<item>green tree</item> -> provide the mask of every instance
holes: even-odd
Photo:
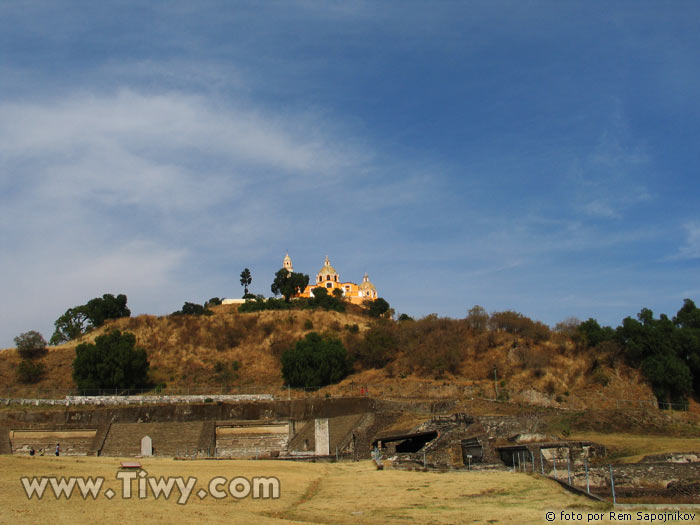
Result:
[[[596,319],[590,318],[586,321],[582,322],[581,321],[575,329],[578,336],[582,339],[583,345],[585,348],[589,348],[597,346],[601,343],[607,341],[613,341],[616,337],[616,332],[611,327],[607,326],[601,327]]]
[[[100,298],[96,298],[92,299],[85,305],[86,309],[86,314],[92,327],[98,327],[103,325],[106,320],[111,319],[115,319],[123,317],[130,317],[131,313],[127,306],[127,299],[126,295],[122,294],[115,296],[111,294],[105,294]]]
[[[19,356],[24,359],[32,359],[40,356],[46,353],[47,349],[46,350],[47,343],[41,334],[36,331],[28,331],[14,338],[14,340]]]
[[[290,348],[282,354],[282,373],[286,384],[293,387],[319,387],[338,382],[348,375],[350,369],[347,352],[341,341],[335,338],[322,336],[315,332],[311,332],[303,339],[297,341],[294,348]]]
[[[248,268],[244,268],[240,275],[240,282],[244,289],[244,299],[248,294],[248,287],[252,282],[252,276],[250,271]]]
[[[84,393],[91,390],[110,389],[128,389],[141,388],[147,386],[149,365],[145,349],[135,346],[135,336],[131,333],[114,330],[106,334],[97,337],[94,344],[90,343],[82,343],[76,347],[76,355],[73,365],[73,378],[80,390]]]
[[[673,319],[674,323],[680,328],[700,329],[700,309],[698,309],[693,301],[689,299],[684,299],[684,304]]]
[[[272,293],[276,295],[283,295],[286,303],[288,303],[293,295],[298,294],[305,289],[309,281],[309,276],[305,274],[293,272],[289,272],[283,268],[278,271],[275,275],[275,278],[271,286]]]
[[[215,306],[220,305],[222,304],[222,300],[218,297],[213,297],[206,301],[203,307],[207,308],[210,306]]]
[[[127,297],[123,293],[116,296],[109,294],[105,294],[100,298],[92,299],[85,304],[70,308],[54,323],[55,331],[50,340],[50,344],[55,345],[69,341],[81,336],[96,327],[102,326],[106,320],[130,316],[131,312],[127,307]]]
[[[71,340],[76,339],[88,331],[90,324],[85,305],[70,308],[54,322],[55,330],[50,340],[50,345],[58,345]]]
[[[339,290],[335,288],[333,295],[329,295],[327,289],[321,286],[318,286],[312,289],[313,296],[308,300],[307,305],[310,308],[322,308],[326,310],[332,310],[341,312],[345,312],[345,303],[335,292]]]
[[[697,315],[693,301],[687,300],[672,321],[663,313],[656,320],[651,309],[643,308],[635,319],[628,317],[624,319],[621,326],[617,328],[615,335],[618,342],[624,349],[624,356],[629,365],[639,368],[650,383],[655,394],[661,400],[676,403],[684,401],[693,390],[700,395],[700,329],[695,328]]]
[[[368,308],[368,314],[372,317],[378,318],[385,314],[389,310],[390,306],[386,300],[382,298],[378,298],[375,300],[365,300],[363,304]]]
[[[189,302],[185,302],[181,310],[175,312],[171,315],[192,315],[196,316],[207,315],[213,315],[213,312],[206,307],[196,303]]]
[[[312,289],[314,299],[323,300],[324,298],[328,297],[328,293],[326,288],[321,286],[317,286]]]
[[[641,365],[641,369],[644,375],[651,383],[655,395],[660,401],[684,404],[688,395],[692,389],[692,376],[688,367],[684,362],[674,355],[666,354],[658,354],[646,358]]]

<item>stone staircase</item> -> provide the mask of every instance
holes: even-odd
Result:
[[[135,423],[112,423],[101,451],[100,455],[105,456],[127,457],[138,456],[141,452],[141,440],[145,435],[151,436],[154,456],[171,457],[195,453],[201,440],[204,423],[203,421],[193,421],[191,422]]]

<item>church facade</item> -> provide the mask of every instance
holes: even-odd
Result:
[[[364,274],[362,282],[359,284],[352,282],[345,282],[341,280],[338,272],[332,267],[328,256],[326,256],[323,266],[316,275],[315,280],[308,285],[297,297],[313,297],[313,289],[317,287],[322,287],[326,288],[329,295],[333,295],[335,289],[340,290],[344,299],[354,304],[361,304],[366,300],[375,300],[379,297],[376,288],[369,278],[367,273]],[[291,259],[287,253],[283,261],[283,268],[290,272],[293,272],[293,267]]]

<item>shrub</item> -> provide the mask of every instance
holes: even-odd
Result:
[[[466,318],[467,321],[471,330],[477,333],[485,331],[488,325],[489,316],[485,309],[478,305],[476,305],[470,309]]]
[[[531,339],[535,342],[542,342],[548,340],[552,334],[548,326],[538,321],[534,321],[517,312],[511,311],[504,311],[502,312],[494,312],[489,319],[489,327],[493,330],[504,331],[516,335]]]
[[[197,316],[206,315],[213,315],[212,311],[199,304],[189,302],[185,302],[181,310],[175,312],[171,315],[193,315]]]
[[[364,339],[357,349],[354,356],[361,364],[364,368],[381,368],[394,358],[398,349],[398,343],[390,322],[381,322],[375,324],[368,330],[364,334]]]
[[[17,368],[17,378],[20,383],[35,383],[39,381],[44,373],[45,369],[44,365],[40,362],[36,362],[26,359],[22,359]]]
[[[386,313],[390,309],[390,305],[385,299],[381,298],[377,298],[376,300],[365,300],[363,304],[368,310],[368,315],[375,318],[380,317]]]
[[[319,387],[340,381],[348,374],[350,369],[346,350],[340,340],[330,337],[322,336],[315,332],[310,332],[304,339],[297,341],[295,347],[284,352],[282,356],[282,373],[286,384],[295,387]]]
[[[90,343],[82,343],[76,347],[76,357],[73,363],[73,377],[79,389],[83,391],[105,389],[133,389],[147,386],[147,377],[149,366],[145,350],[135,347],[135,336],[129,332],[121,333],[118,329],[97,337],[94,344]]]
[[[340,312],[344,312],[346,308],[343,300],[342,299],[342,291],[340,298],[337,294],[329,295],[326,289],[322,287],[317,287],[313,289],[313,297],[307,300],[306,301],[306,307],[313,309],[318,308]],[[339,290],[337,288],[334,292]]]
[[[306,319],[304,322],[303,326],[304,330],[309,330],[313,329],[314,326],[312,321],[310,319]]]
[[[238,371],[240,368],[240,364],[237,360],[229,364],[221,361],[217,361],[214,367],[215,375],[215,379],[218,383],[226,385],[230,384],[233,381],[238,378]]]
[[[41,356],[47,352],[46,348],[47,344],[42,335],[36,331],[28,331],[14,338],[17,350],[21,358],[26,359],[30,359]]]
[[[464,321],[458,321],[447,319],[441,319],[436,316],[430,315],[422,319],[409,323],[400,323],[402,328],[399,333],[399,346],[407,357],[408,366],[417,368],[425,375],[434,375],[439,377],[446,372],[456,373],[465,354],[468,328]]]

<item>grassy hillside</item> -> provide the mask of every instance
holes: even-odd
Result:
[[[344,313],[318,310],[267,311],[240,314],[235,305],[214,307],[212,316],[141,316],[108,321],[104,326],[69,344],[49,348],[48,354],[41,359],[47,371],[43,379],[33,386],[16,383],[15,370],[20,358],[13,349],[0,353],[0,383],[10,395],[39,395],[40,391],[75,387],[70,374],[76,346],[114,328],[134,333],[138,344],[147,350],[154,384],[164,383],[168,388],[207,386],[213,390],[256,386],[270,390],[282,387],[279,359],[282,352],[310,331],[326,332],[340,338],[356,360],[354,372],[340,384],[325,389],[331,394],[348,391],[351,385],[368,385],[371,394],[389,397],[488,397],[539,405],[580,407],[617,405],[625,400],[651,399],[652,393],[637,371],[625,366],[617,355],[599,355],[582,350],[565,334],[519,335],[500,330],[475,331],[465,320],[442,319],[432,316],[416,321],[376,323],[358,310]],[[376,355],[366,356],[380,347],[379,366]]]

